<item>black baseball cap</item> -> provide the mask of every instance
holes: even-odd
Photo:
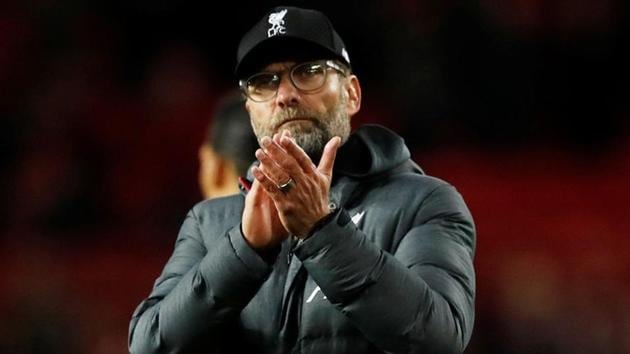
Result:
[[[251,74],[274,61],[287,60],[299,61],[321,59],[337,59],[344,63],[350,68],[350,60],[343,41],[333,27],[327,16],[320,11],[287,6],[279,6],[273,8],[254,25],[242,38],[238,47],[235,74],[239,79]]]

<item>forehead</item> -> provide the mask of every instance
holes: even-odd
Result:
[[[262,71],[281,71],[286,70],[297,64],[297,62],[295,61],[284,61],[282,62],[274,62],[269,64],[264,67],[263,67]]]

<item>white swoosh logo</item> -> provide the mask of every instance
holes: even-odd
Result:
[[[361,211],[363,212],[358,213],[351,217],[351,219],[355,225],[358,225],[359,222],[363,216],[365,212],[366,211]]]
[[[319,286],[317,286],[313,291],[307,300],[306,303],[308,303],[312,302],[316,294],[321,290]],[[327,299],[326,295],[325,297],[324,295],[323,299]]]

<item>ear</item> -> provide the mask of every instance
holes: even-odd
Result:
[[[204,143],[199,146],[198,151],[198,159],[200,166],[202,166],[213,157],[211,157],[212,151],[211,153],[211,148],[208,144]]]
[[[217,189],[220,188],[223,183],[223,162],[221,159],[213,150],[209,145],[204,143],[198,148],[199,170],[198,180],[202,193],[206,199],[215,195]]]
[[[347,105],[347,111],[349,116],[351,117],[359,111],[361,106],[361,87],[358,78],[354,75],[350,75],[347,79],[345,87],[346,93],[348,98]]]

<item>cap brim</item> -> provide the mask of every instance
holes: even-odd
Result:
[[[324,59],[342,59],[345,63],[345,60],[331,50],[317,43],[302,38],[286,35],[284,36],[272,37],[261,42],[251,49],[241,60],[237,65],[235,69],[235,73],[238,78],[246,77],[262,69],[271,63],[285,61],[302,61]]]

